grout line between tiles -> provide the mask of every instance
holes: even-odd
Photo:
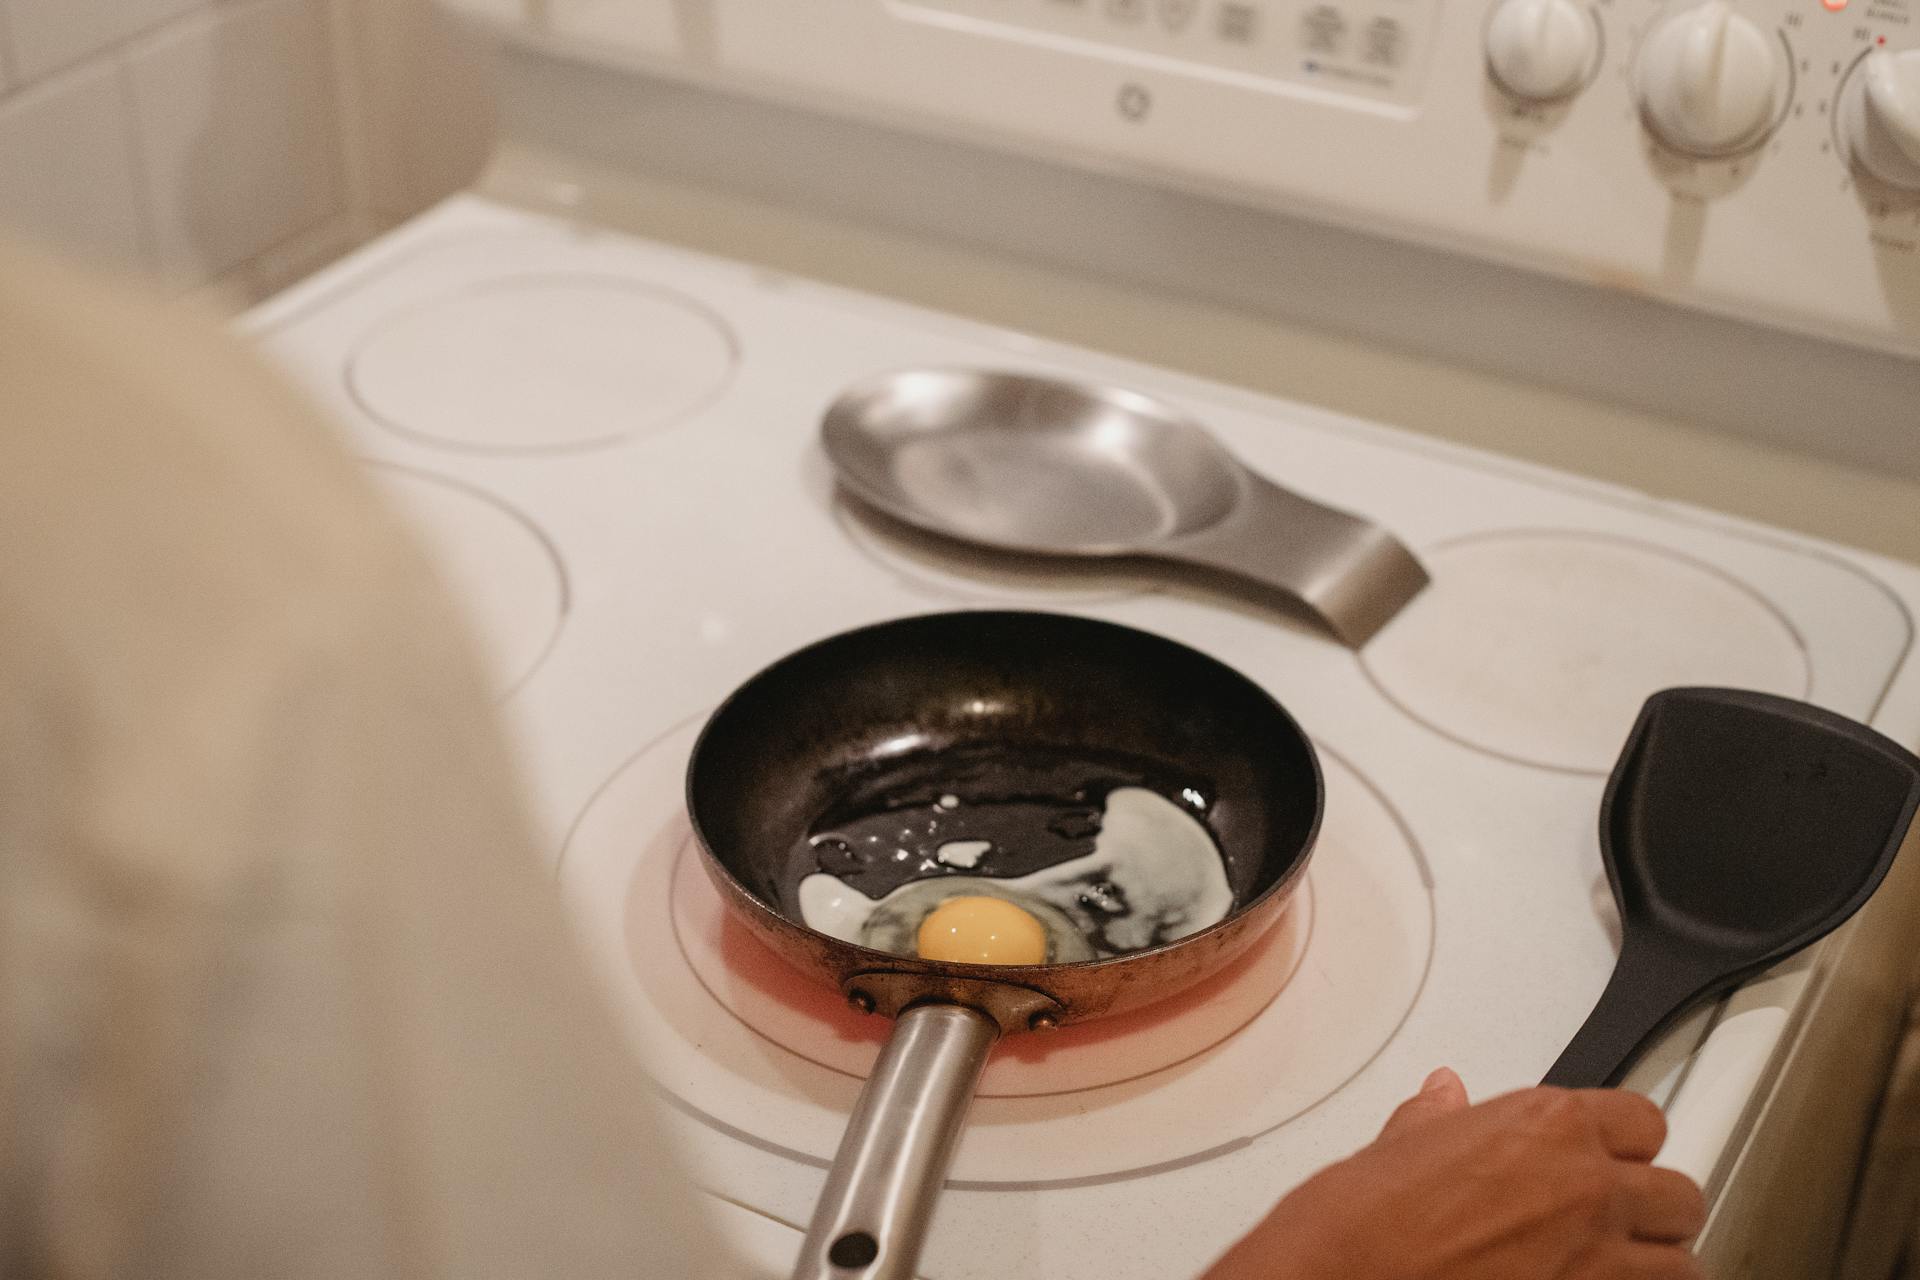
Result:
[[[138,246],[147,271],[158,278],[163,272],[157,220],[158,206],[152,171],[147,159],[145,131],[134,84],[131,60],[124,53],[115,55],[115,75],[123,118],[127,159],[132,179],[134,211]]]
[[[11,29],[3,27],[6,21],[4,0],[0,0],[0,33],[9,37],[0,49],[8,61],[8,69],[13,77],[10,88],[14,91],[47,82],[69,72],[104,65],[135,52],[138,46],[158,41],[198,20],[210,19],[216,7],[225,10],[258,0],[202,0],[194,7],[109,39],[78,55],[28,76],[18,67],[18,56],[12,51]]]
[[[334,247],[347,248],[359,240],[358,228],[349,225],[358,213],[345,160],[346,132],[341,115],[335,0],[224,0],[185,14],[120,43],[115,56],[131,137],[138,139],[133,156],[143,253],[163,287],[177,296],[235,294],[249,302],[279,288],[335,256]],[[156,178],[146,161],[145,133],[134,80],[137,60],[186,31],[213,34],[223,25],[272,8],[304,8],[317,14],[326,48],[319,52],[325,107],[331,120],[318,163],[331,166],[337,185],[337,198],[279,239],[216,273],[175,271],[166,261],[160,243]],[[284,255],[293,266],[275,262]]]
[[[359,217],[374,208],[371,193],[370,165],[372,118],[362,71],[369,58],[359,38],[362,26],[357,0],[324,0],[327,49],[327,87],[334,127],[333,161],[339,177],[343,207],[340,212],[350,217]]]
[[[22,78],[15,57],[7,6],[4,0],[0,0],[0,101],[22,87]]]
[[[113,51],[131,58],[137,58],[183,33],[195,28],[210,30],[247,12],[286,2],[286,0],[202,0],[196,7],[137,32],[133,32],[102,48],[101,52]]]

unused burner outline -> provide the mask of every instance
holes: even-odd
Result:
[[[673,288],[608,274],[574,271],[547,271],[503,275],[458,287],[391,312],[373,324],[350,349],[343,362],[342,381],[349,399],[368,419],[396,435],[424,446],[483,456],[570,455],[601,450],[670,429],[710,409],[733,387],[742,361],[742,346],[734,329],[722,314],[697,298]],[[590,288],[628,293],[671,306],[698,320],[725,348],[725,366],[709,388],[655,421],[640,421],[616,431],[561,443],[484,444],[417,429],[380,408],[363,384],[362,362],[377,344],[431,311],[452,304],[539,285]]]
[[[571,617],[574,591],[568,567],[557,543],[536,520],[503,497],[460,478],[406,464],[363,458],[360,464],[371,471],[414,480],[476,500],[504,516],[531,537],[552,569],[558,596],[553,622],[547,637],[521,673],[512,677],[496,696],[497,702],[506,703],[528,684],[548,661]],[[409,527],[417,542],[426,542],[426,534]],[[404,511],[395,511],[403,521],[409,519]],[[476,635],[477,641],[484,647],[485,637]]]
[[[1802,678],[1799,690],[1789,696],[1808,698],[1814,682],[1813,657],[1804,635],[1782,609],[1757,588],[1729,570],[1697,556],[1658,543],[1608,531],[1544,527],[1525,527],[1472,533],[1432,543],[1421,553],[1425,556],[1475,544],[1539,538],[1561,539],[1614,545],[1682,564],[1718,581],[1746,597],[1781,627],[1800,659]],[[1540,771],[1578,777],[1603,777],[1611,771],[1611,762],[1592,768],[1542,760],[1501,749],[1467,737],[1440,724],[1408,704],[1373,667],[1364,648],[1354,655],[1364,678],[1385,701],[1410,720],[1451,743],[1492,759]]]

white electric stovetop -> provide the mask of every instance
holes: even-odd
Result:
[[[680,790],[692,734],[726,692],[771,660],[820,636],[888,617],[958,607],[1029,607],[1092,614],[1168,635],[1222,658],[1271,690],[1315,737],[1328,778],[1328,810],[1308,884],[1286,920],[1249,958],[1172,1007],[1004,1044],[989,1067],[921,1270],[930,1279],[1158,1280],[1195,1272],[1307,1173],[1361,1144],[1434,1065],[1454,1065],[1477,1097],[1535,1082],[1585,1015],[1612,967],[1616,941],[1595,830],[1603,779],[1645,695],[1673,684],[1730,684],[1802,697],[1920,741],[1920,672],[1911,657],[1920,570],[1272,399],[464,197],[429,214],[254,312],[250,331],[349,428],[354,445],[420,528],[481,633],[532,778],[560,886],[666,1101],[729,1238],[774,1263],[804,1222],[884,1027],[798,979],[730,923],[693,859]],[[1435,583],[1359,656],[1277,612],[1142,570],[1007,559],[938,542],[846,505],[815,442],[821,412],[850,383],[890,368],[932,364],[1037,370],[1140,387],[1186,409],[1254,467],[1303,493],[1392,527],[1426,563]],[[1801,994],[1804,963],[1682,1023],[1631,1081],[1669,1106],[1669,1162],[1708,1180]]]

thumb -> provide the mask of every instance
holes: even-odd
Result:
[[[1393,1139],[1432,1120],[1467,1108],[1470,1104],[1464,1084],[1452,1069],[1441,1067],[1427,1077],[1418,1093],[1401,1104],[1389,1118],[1377,1140],[1381,1141]]]

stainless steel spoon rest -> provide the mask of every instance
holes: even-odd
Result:
[[[963,369],[910,369],[857,383],[833,404],[823,420],[822,441],[843,485],[856,497],[901,520],[934,533],[1003,550],[1053,556],[1138,557],[1202,566],[1283,592],[1349,646],[1359,648],[1426,585],[1429,576],[1401,541],[1373,522],[1314,502],[1247,469],[1202,427],[1145,393],[1028,375]]]

